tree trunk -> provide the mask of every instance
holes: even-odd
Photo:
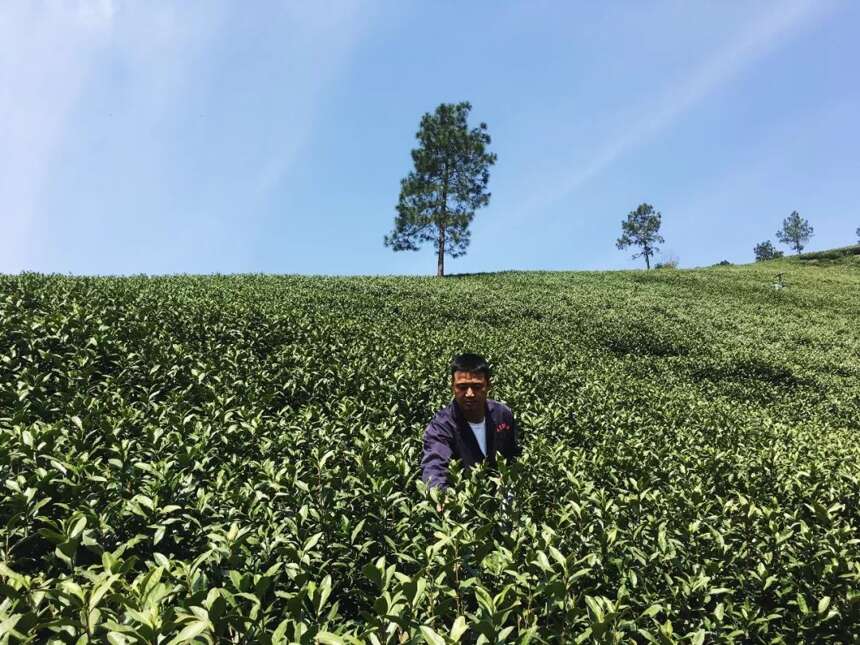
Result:
[[[650,255],[650,251],[646,246],[643,254],[645,258],[646,262],[646,270],[650,270],[650,261],[649,259]]]
[[[437,254],[437,270],[436,277],[444,277],[444,262],[445,240],[445,224],[443,222],[438,225],[439,230],[439,234]]]
[[[447,197],[449,180],[448,167],[447,161],[444,166],[442,181],[441,210],[440,218],[438,222],[439,236],[437,254],[437,277],[444,277],[444,266],[445,240],[447,217]]]

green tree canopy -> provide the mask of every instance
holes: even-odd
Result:
[[[458,257],[465,254],[470,241],[469,226],[474,217],[475,210],[488,204],[490,197],[487,187],[489,179],[489,167],[495,163],[496,155],[486,150],[491,141],[485,122],[480,123],[478,127],[469,129],[467,120],[471,107],[469,101],[456,104],[440,104],[433,114],[424,113],[416,136],[420,145],[411,152],[414,168],[402,181],[393,231],[383,241],[395,251],[416,250],[425,242],[435,243],[437,255],[437,276],[444,276],[444,256]]]
[[[661,249],[656,245],[665,242],[663,237],[659,235],[659,229],[661,225],[661,213],[654,210],[650,204],[644,203],[628,214],[627,219],[622,221],[622,235],[616,242],[617,248],[623,249],[629,246],[636,246],[642,249],[633,255],[633,259],[644,256],[646,263],[646,269],[650,269],[650,258]]]
[[[783,256],[783,252],[775,248],[771,242],[768,240],[757,244],[754,248],[755,260],[758,262],[778,258]]]
[[[814,232],[813,228],[806,219],[801,218],[797,211],[793,211],[788,217],[783,220],[782,228],[776,234],[777,238],[779,242],[786,245],[795,250],[797,254],[800,254],[809,238],[813,236]]]

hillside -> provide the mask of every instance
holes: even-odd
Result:
[[[432,278],[329,278],[256,276],[85,278],[40,275],[0,276],[0,453],[2,536],[0,639],[64,642],[390,642],[509,641],[564,642],[582,638],[670,642],[753,641],[858,641],[860,624],[860,264],[844,261],[815,264],[790,258],[753,265],[643,272],[510,273]],[[483,352],[496,367],[492,395],[512,406],[521,426],[524,456],[518,463],[456,479],[442,514],[417,480],[423,427],[449,398],[446,361],[460,350]]]
[[[809,252],[791,256],[782,259],[791,263],[811,266],[816,265],[832,266],[830,265],[856,266],[860,266],[860,244],[850,246],[815,252]]]

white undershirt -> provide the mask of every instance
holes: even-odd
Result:
[[[477,441],[483,455],[486,456],[486,421],[485,419],[478,423],[468,422]]]

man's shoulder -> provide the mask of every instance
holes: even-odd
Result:
[[[513,414],[509,406],[505,402],[489,399],[488,398],[487,404],[490,414],[495,418],[509,418],[513,416]]]
[[[455,406],[456,404],[453,400],[451,403],[437,411],[428,424],[428,430],[432,428],[443,430],[452,430],[456,428],[457,423]],[[503,420],[508,421],[512,420],[513,414],[509,406],[504,402],[491,399],[487,399],[487,407],[490,417],[495,421]]]
[[[436,412],[430,421],[428,428],[433,426],[442,428],[446,427],[450,427],[456,424],[454,414],[454,402],[450,403]]]

